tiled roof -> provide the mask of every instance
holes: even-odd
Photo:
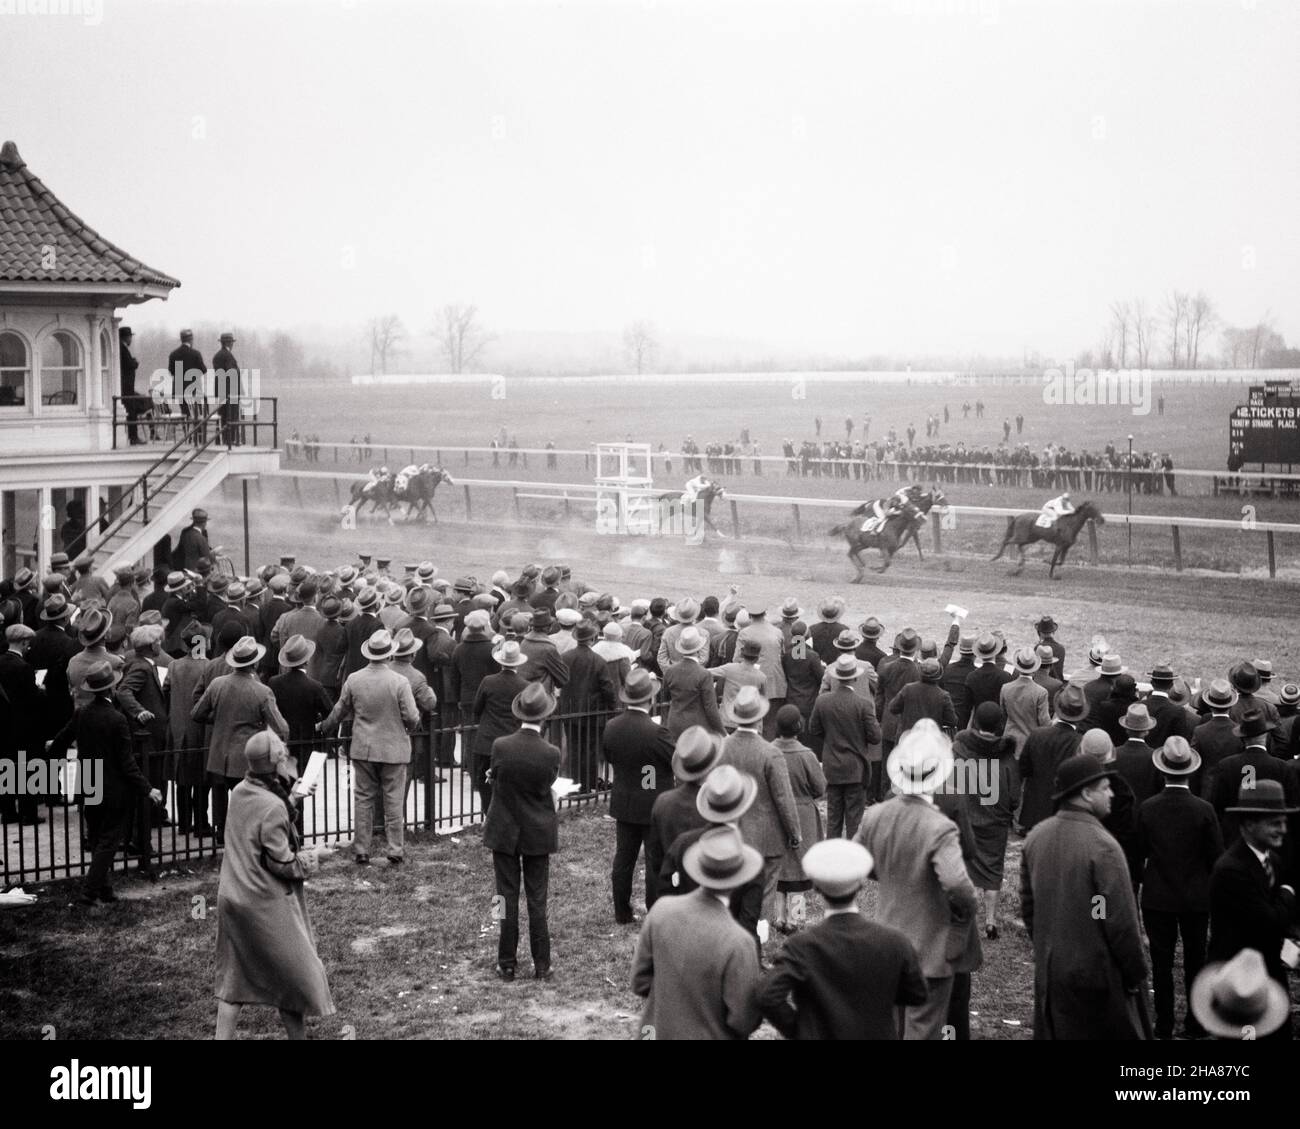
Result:
[[[144,264],[101,237],[57,199],[27,167],[13,142],[7,140],[0,149],[0,282],[117,283],[177,287],[180,282]]]

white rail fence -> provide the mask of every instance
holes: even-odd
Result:
[[[1300,535],[1300,524],[1257,520],[1250,517],[1234,520],[1180,516],[1103,513],[1106,525],[1163,528],[1170,530],[1176,571],[1183,571],[1181,530],[1186,528],[1213,530],[1246,536],[1257,534],[1264,536],[1269,574],[1274,579],[1277,575],[1276,534]],[[546,481],[456,478],[451,490],[461,490],[467,520],[473,520],[473,490],[511,491],[516,518],[523,519],[522,503],[533,500],[562,502],[567,516],[575,509],[594,509],[597,489],[593,483],[558,483]],[[835,499],[727,493],[722,500],[728,504],[732,537],[742,539],[744,532],[740,512],[741,506],[789,508],[798,539],[803,537],[803,510],[835,510],[844,515],[851,505],[843,499]],[[930,512],[931,552],[943,553],[943,533],[963,516],[986,519],[1015,516],[1028,511],[1023,507],[990,507],[949,504],[944,513]],[[302,506],[299,480],[329,480],[335,484],[335,499],[342,509],[349,500],[351,484],[357,481],[357,476],[337,472],[282,470],[268,477],[293,480],[296,501]],[[1089,561],[1098,564],[1098,546],[1095,525],[1091,521],[1086,524]],[[650,489],[644,494],[655,497],[674,492]]]

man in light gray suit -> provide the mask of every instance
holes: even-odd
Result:
[[[322,733],[333,733],[343,719],[353,720],[350,750],[354,783],[354,815],[355,821],[354,860],[359,864],[368,864],[373,830],[375,795],[383,796],[384,825],[389,863],[401,864],[404,850],[404,802],[407,769],[411,756],[410,731],[418,727],[420,716],[410,682],[390,667],[397,650],[393,636],[385,629],[374,631],[360,649],[369,664],[347,677],[337,703],[320,726]]]
[[[978,944],[975,928],[976,892],[963,862],[958,826],[935,806],[934,795],[952,772],[954,764],[951,746],[932,719],[922,718],[902,737],[890,756],[887,768],[896,796],[867,809],[855,840],[865,846],[875,859],[873,875],[879,882],[878,922],[900,930],[916,948],[929,991],[925,1004],[907,1008],[903,1038],[911,1040],[939,1040],[946,1022],[956,965],[972,966],[967,958]]]
[[[746,686],[739,691],[731,706],[731,719],[738,727],[723,743],[718,763],[731,765],[755,778],[759,785],[755,802],[740,820],[740,829],[747,843],[753,846],[764,857],[762,920],[773,921],[779,871],[787,848],[797,848],[801,841],[801,828],[784,754],[760,735],[759,728],[771,705],[755,686]]]
[[[700,887],[687,895],[659,898],[650,909],[639,935],[632,971],[632,990],[647,1000],[642,1019],[641,1038],[661,1040],[746,1039],[761,1023],[756,993],[760,975],[759,957],[751,935],[732,918],[729,907],[730,892],[753,880],[765,866],[759,852],[746,844],[734,826],[726,825],[706,832],[684,854],[682,867]]]

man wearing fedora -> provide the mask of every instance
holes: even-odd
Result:
[[[435,769],[450,770],[454,765],[456,729],[459,719],[459,702],[454,683],[453,660],[457,645],[451,631],[458,614],[452,605],[441,601],[434,607],[430,617],[431,629],[415,659],[415,666],[423,672],[437,699],[439,709],[429,720],[435,731],[430,740],[430,751]]]
[[[1291,1006],[1288,992],[1269,975],[1262,955],[1254,948],[1242,948],[1231,960],[1206,964],[1191,988],[1189,1006],[1200,1031],[1217,1039],[1258,1040],[1273,1034],[1289,1021]]]
[[[578,782],[583,792],[591,792],[605,783],[599,776],[598,758],[605,716],[613,712],[616,706],[617,687],[608,663],[591,649],[600,632],[593,620],[582,620],[575,629],[575,647],[559,657],[567,673],[559,698],[558,711],[567,717],[564,723],[567,774]]]
[[[1226,846],[1233,846],[1240,834],[1238,820],[1233,817],[1233,807],[1241,787],[1263,780],[1277,781],[1283,789],[1288,804],[1295,804],[1300,796],[1300,785],[1293,766],[1269,753],[1269,736],[1274,727],[1262,709],[1256,708],[1245,714],[1234,728],[1234,732],[1242,743],[1241,751],[1223,758],[1216,767],[1211,793],[1205,797],[1210,801],[1218,814]]]
[[[761,648],[758,664],[765,674],[767,681],[764,693],[771,708],[763,722],[763,737],[770,741],[775,734],[775,713],[785,702],[787,688],[781,661],[784,639],[781,629],[766,620],[766,606],[746,606],[751,622],[738,634],[738,646],[742,646],[748,640],[758,641]]]
[[[732,891],[754,880],[764,870],[764,859],[758,851],[744,842],[741,832],[729,824],[708,830],[684,852],[682,867],[699,888],[686,895],[659,899],[649,912],[640,932],[632,968],[632,991],[646,999],[641,1029],[642,1039],[698,1039],[719,1040],[746,1039],[762,1022],[755,997],[761,968],[753,938],[733,918],[729,906]]]
[[[1101,664],[1098,668],[1098,677],[1084,684],[1083,689],[1089,706],[1088,729],[1101,723],[1100,707],[1105,701],[1113,696],[1118,678],[1123,675],[1129,673],[1118,654],[1109,653],[1104,656]]]
[[[73,708],[72,694],[68,681],[68,664],[81,648],[68,626],[74,608],[65,597],[57,594],[47,598],[41,610],[35,634],[29,646],[26,658],[34,671],[46,671],[44,680],[46,735],[51,736],[62,728],[72,716]]]
[[[1002,687],[1015,678],[998,661],[998,656],[1004,644],[1002,639],[989,631],[977,636],[975,644],[976,667],[967,676],[967,700],[972,713],[982,703],[988,701],[1000,705]]]
[[[808,638],[812,648],[824,664],[830,665],[837,659],[837,653],[834,648],[834,642],[846,627],[841,618],[844,611],[844,602],[837,596],[823,602],[819,609],[819,620],[810,629]]]
[[[527,684],[521,672],[529,661],[517,640],[505,640],[493,651],[492,657],[499,669],[497,673],[487,675],[480,682],[468,716],[475,727],[470,770],[473,784],[479,794],[483,812],[489,810],[492,792],[487,774],[491,764],[493,745],[497,738],[510,735],[518,729],[519,721],[513,707],[515,700]]]
[[[730,725],[730,712],[732,704],[740,690],[746,686],[756,687],[761,694],[767,685],[767,676],[759,665],[761,654],[761,645],[758,640],[748,639],[739,643],[736,660],[709,668],[709,672],[721,687],[720,712],[725,723]]]
[[[227,446],[242,445],[242,429],[239,423],[241,393],[241,371],[232,350],[235,339],[233,333],[225,332],[220,335],[220,348],[212,357],[212,367],[216,401],[220,404],[221,440]]]
[[[273,692],[256,678],[254,671],[267,649],[250,636],[240,638],[220,657],[212,660],[211,667],[226,666],[230,672],[211,678],[191,712],[191,719],[198,723],[210,723],[211,727],[206,768],[211,786],[214,829],[218,845],[223,843],[229,793],[243,778],[248,769],[244,748],[249,738],[265,729],[272,729],[281,740],[288,737],[288,724],[277,708]]]
[[[1114,749],[1115,771],[1133,790],[1135,806],[1139,807],[1159,790],[1162,782],[1152,759],[1156,746],[1145,739],[1155,731],[1157,722],[1149,716],[1145,703],[1136,703],[1130,706],[1119,722],[1126,739]]]
[[[212,560],[213,552],[209,542],[207,525],[208,513],[201,508],[195,508],[191,515],[191,524],[181,530],[173,560],[173,567],[182,571],[196,571],[200,559]]]
[[[1190,741],[1194,730],[1192,721],[1183,706],[1173,701],[1171,695],[1177,678],[1168,663],[1158,663],[1148,675],[1152,688],[1145,702],[1146,708],[1154,723],[1152,730],[1147,739],[1152,748],[1162,747],[1169,736],[1178,736]]]
[[[868,919],[859,910],[858,898],[874,863],[869,852],[859,843],[841,839],[829,839],[813,845],[802,860],[805,873],[826,902],[826,914],[821,922],[786,942],[759,986],[758,1003],[761,1012],[785,1038],[808,1040],[895,1040],[901,1037],[900,1009],[923,1005],[929,993],[914,946],[900,930]]]
[[[133,749],[137,762],[154,789],[164,789],[166,778],[164,754],[167,750],[170,711],[168,695],[159,665],[163,632],[161,626],[136,627],[130,637],[132,656],[125,662],[116,694],[119,707],[130,721]],[[154,817],[151,805],[142,800],[137,806],[130,827],[129,840],[140,859],[140,870],[150,872],[150,832]],[[162,826],[170,825],[161,811],[157,815]]]
[[[404,854],[404,803],[408,767],[411,757],[410,732],[418,726],[420,718],[410,683],[390,667],[397,647],[390,632],[380,627],[363,645],[362,652],[369,665],[347,677],[337,702],[321,726],[321,733],[333,733],[344,719],[353,721],[349,755],[353,771],[355,836],[354,859],[358,864],[368,865],[373,834],[373,820],[376,796],[382,796],[387,855],[390,864],[401,864]]]
[[[740,821],[740,829],[746,841],[759,851],[764,859],[762,920],[775,921],[775,898],[782,860],[788,847],[797,847],[801,842],[801,828],[784,755],[761,735],[760,729],[771,706],[756,687],[743,687],[732,704],[731,719],[737,728],[723,741],[720,761],[754,777],[758,784],[756,802]]]
[[[1052,652],[1052,659],[1046,666],[1047,674],[1063,683],[1064,677],[1065,648],[1055,637],[1055,633],[1059,630],[1059,626],[1053,617],[1049,614],[1042,617],[1034,624],[1038,639],[1038,647],[1047,646]]]
[[[161,791],[151,785],[135,759],[128,723],[114,703],[113,693],[121,674],[105,661],[92,664],[78,685],[78,690],[90,696],[88,704],[74,715],[54,738],[49,751],[54,758],[64,758],[70,745],[76,743],[79,760],[98,764],[100,773],[98,802],[84,802],[87,837],[92,853],[80,900],[84,905],[117,900],[108,881],[113,862],[137,801],[146,799],[159,806],[163,800]],[[92,799],[83,793],[88,780],[86,774],[78,774],[85,801]]]
[[[466,617],[461,638],[455,647],[449,667],[450,687],[454,701],[458,704],[458,718],[466,722],[470,716],[478,688],[483,679],[500,669],[494,659],[490,614],[486,609],[474,609]]]
[[[821,761],[827,789],[827,838],[850,837],[856,833],[865,807],[867,786],[871,778],[870,751],[881,739],[881,730],[872,700],[855,691],[859,662],[851,652],[842,652],[829,671],[834,689],[820,695],[814,704],[809,727],[810,738],[820,743]]]
[[[1279,718],[1277,707],[1269,700],[1259,697],[1258,692],[1263,686],[1262,679],[1254,663],[1243,661],[1233,666],[1229,672],[1229,681],[1238,694],[1237,701],[1230,707],[1229,714],[1233,721],[1239,724],[1246,714],[1254,710],[1259,710],[1272,728],[1276,728]]]
[[[856,657],[871,664],[872,668],[878,672],[881,665],[892,653],[883,649],[878,644],[885,627],[876,616],[870,616],[859,627],[860,641],[855,650]]]
[[[659,640],[656,656],[659,669],[664,674],[682,658],[676,646],[677,640],[685,629],[695,625],[700,613],[700,606],[693,598],[686,596],[676,606],[676,622],[665,629]],[[705,636],[706,648],[712,638],[704,627],[696,627]]]
[[[1004,733],[1015,741],[1018,754],[1031,730],[1050,724],[1051,719],[1048,691],[1033,679],[1041,666],[1041,660],[1035,648],[1025,647],[1017,650],[1014,657],[1014,679],[1001,687],[999,702],[1006,718]]]
[[[696,794],[697,825],[681,832],[665,852],[656,881],[659,894],[665,896],[689,894],[699,887],[683,864],[686,853],[711,828],[725,823],[739,830],[739,823],[754,802],[758,787],[755,778],[728,765],[718,764],[707,776]],[[758,923],[762,915],[763,877],[761,873],[731,891],[728,903],[732,916],[750,935],[761,960],[761,942]]]
[[[194,427],[207,416],[206,386],[208,368],[201,354],[193,345],[193,331],[185,328],[179,335],[180,343],[168,356],[168,372],[172,375],[172,395],[179,403],[181,412],[187,428]],[[206,437],[198,430],[194,437],[195,446],[200,446]]]
[[[1218,765],[1226,757],[1241,751],[1242,743],[1229,712],[1239,697],[1227,679],[1220,678],[1213,681],[1197,695],[1202,713],[1209,715],[1194,729],[1190,744],[1202,757],[1202,768],[1192,782],[1194,790],[1205,799],[1211,800]]]
[[[1056,696],[1064,684],[1063,680],[1056,677],[1050,673],[1053,653],[1050,647],[1041,644],[1035,649],[1040,661],[1040,668],[1033,676],[1034,681],[1048,690],[1049,712],[1054,709]]]
[[[647,875],[659,875],[663,872],[665,855],[681,834],[690,830],[707,827],[707,822],[699,812],[698,797],[702,783],[718,762],[721,750],[721,735],[700,726],[691,726],[676,739],[672,757],[672,772],[676,787],[654,798],[645,843],[645,862]],[[659,895],[657,879],[654,892],[647,885],[647,910]]]
[[[1142,991],[1147,971],[1129,869],[1120,845],[1101,825],[1111,803],[1111,772],[1098,758],[1082,752],[1064,760],[1057,769],[1052,801],[1060,806],[1056,814],[1036,825],[1026,838],[1021,859],[1021,902],[1025,926],[1035,946],[1034,1039],[1039,1040],[1085,1039],[1120,1040],[1144,1038],[1147,1022]]]
[[[346,626],[348,642],[348,652],[344,667],[344,679],[364,668],[367,661],[362,651],[363,646],[374,632],[382,627],[377,614],[383,600],[378,589],[372,585],[367,585],[358,594],[354,602],[356,613]]]
[[[431,762],[430,753],[431,731],[434,727],[433,717],[440,703],[435,692],[415,662],[424,645],[409,628],[401,628],[394,635],[395,648],[392,669],[409,682],[420,718],[416,730],[411,734],[412,756],[408,768],[404,797],[408,794],[413,780],[420,780],[429,785],[444,783],[447,778],[436,771]]]
[[[978,637],[973,633],[962,633],[959,638],[956,658],[944,665],[939,685],[950,697],[957,717],[957,730],[964,730],[969,726],[973,710],[971,706],[966,680],[975,668],[975,646]]]
[[[645,670],[634,669],[618,696],[627,709],[608,723],[602,736],[602,753],[614,773],[609,812],[616,822],[615,850],[610,872],[615,919],[618,924],[630,924],[636,920],[632,907],[632,889],[636,863],[649,834],[652,814],[657,798],[672,788],[674,743],[665,729],[648,715],[659,688],[657,680]],[[646,904],[654,904],[656,874],[646,866]]]
[[[1164,787],[1140,805],[1137,815],[1137,855],[1142,917],[1149,942],[1154,993],[1155,1037],[1170,1040],[1174,1030],[1174,956],[1180,934],[1183,946],[1184,991],[1190,1002],[1192,984],[1205,962],[1210,909],[1209,892],[1211,872],[1224,847],[1214,808],[1191,792],[1189,782],[1200,767],[1201,759],[1184,738],[1172,737],[1150,755],[1151,764],[1164,776]],[[1184,1032],[1191,1039],[1202,1035],[1189,1006]]]
[[[1268,975],[1289,993],[1288,966],[1283,957],[1283,944],[1297,934],[1297,903],[1294,876],[1288,873],[1281,853],[1287,838],[1287,817],[1299,809],[1286,795],[1282,783],[1275,779],[1259,778],[1250,786],[1243,784],[1228,811],[1237,817],[1240,834],[1217,861],[1210,879],[1210,938],[1207,957],[1216,961],[1227,961],[1245,949],[1256,949],[1262,956]],[[1272,1036],[1281,1041],[1291,1038],[1289,1017]]]
[[[905,733],[923,718],[928,718],[941,728],[954,733],[959,722],[951,699],[939,684],[942,674],[942,667],[937,658],[925,658],[916,665],[921,680],[907,683],[891,698],[887,713],[896,715],[899,734]]]
[[[6,650],[0,654],[0,694],[4,695],[10,711],[9,736],[15,753],[25,755],[28,762],[46,761],[45,736],[46,715],[45,692],[36,682],[35,671],[26,659],[27,650],[36,633],[24,623],[11,623],[5,630]],[[13,796],[4,796],[8,818],[13,819],[15,810],[21,822],[34,825],[45,821],[37,814],[38,798],[24,792],[19,795],[15,809]]]
[[[529,682],[518,694],[511,709],[521,725],[515,733],[495,739],[492,747],[490,777],[492,795],[483,830],[483,845],[493,852],[496,895],[494,914],[500,928],[496,973],[507,982],[515,979],[519,933],[519,896],[522,883],[528,907],[530,948],[536,979],[550,980],[553,974],[547,911],[550,855],[558,850],[558,820],[552,787],[559,774],[562,751],[542,738],[541,725],[556,708],[555,698],[538,682]]]
[[[693,625],[678,636],[676,648],[681,660],[663,674],[663,689],[668,708],[665,724],[670,736],[676,739],[688,728],[699,725],[719,734],[724,733],[724,720],[719,711],[715,682],[710,670],[702,665],[701,657],[707,645],[705,634]]]
[[[977,897],[963,859],[958,825],[937,807],[933,797],[953,772],[954,761],[950,743],[931,719],[922,719],[900,738],[887,763],[887,773],[896,795],[867,809],[854,840],[867,848],[875,861],[873,875],[879,882],[877,921],[899,930],[915,947],[928,991],[924,1002],[907,1007],[903,1038],[911,1040],[940,1040],[947,1019],[956,971],[978,967],[979,942],[975,932]]]
[[[341,621],[343,605],[339,597],[331,594],[320,600],[318,607],[322,620],[317,633],[314,650],[308,661],[307,674],[322,686],[332,705],[336,701],[341,688],[348,651],[347,628]]]
[[[1050,724],[1032,730],[1027,737],[1018,757],[1018,768],[1022,783],[1022,795],[1018,819],[1019,826],[1026,832],[1051,815],[1053,810],[1051,794],[1059,765],[1077,752],[1082,737],[1077,728],[1087,718],[1088,706],[1083,690],[1075,684],[1067,684],[1058,695],[1053,719]]]
[[[318,649],[318,643],[300,634],[288,636],[278,652],[277,660],[281,673],[270,678],[268,685],[275,699],[277,707],[288,725],[287,747],[301,774],[311,753],[317,744],[317,725],[330,714],[335,700],[307,671]]]

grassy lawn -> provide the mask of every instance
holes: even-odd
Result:
[[[550,912],[555,979],[547,984],[532,981],[524,920],[519,981],[504,985],[493,976],[497,932],[491,916],[492,878],[490,857],[475,831],[448,838],[413,841],[406,865],[391,870],[381,861],[364,870],[338,854],[308,886],[311,913],[338,1013],[308,1024],[313,1038],[601,1038],[635,1038],[639,1032],[640,1002],[627,987],[637,928],[614,926],[608,888],[614,826],[596,808],[562,816],[560,853],[552,858]],[[187,1039],[211,1037],[215,1020],[214,972],[216,869],[167,872],[156,886],[118,879],[119,904],[87,910],[71,904],[76,888],[66,883],[44,886],[35,907],[0,912],[0,1038],[41,1038],[44,1026],[53,1026],[56,1038]],[[1001,939],[985,943],[985,964],[973,982],[972,1036],[983,1040],[1029,1037],[1032,1006],[1032,951],[1021,929],[1015,927],[1018,846],[1014,841],[1008,859]],[[279,1038],[284,1034],[272,1009],[245,1009],[240,1030],[244,1038]],[[872,913],[875,892],[868,890],[864,905]],[[821,906],[812,898],[811,917],[820,918]],[[758,1037],[777,1037],[765,1024]]]

